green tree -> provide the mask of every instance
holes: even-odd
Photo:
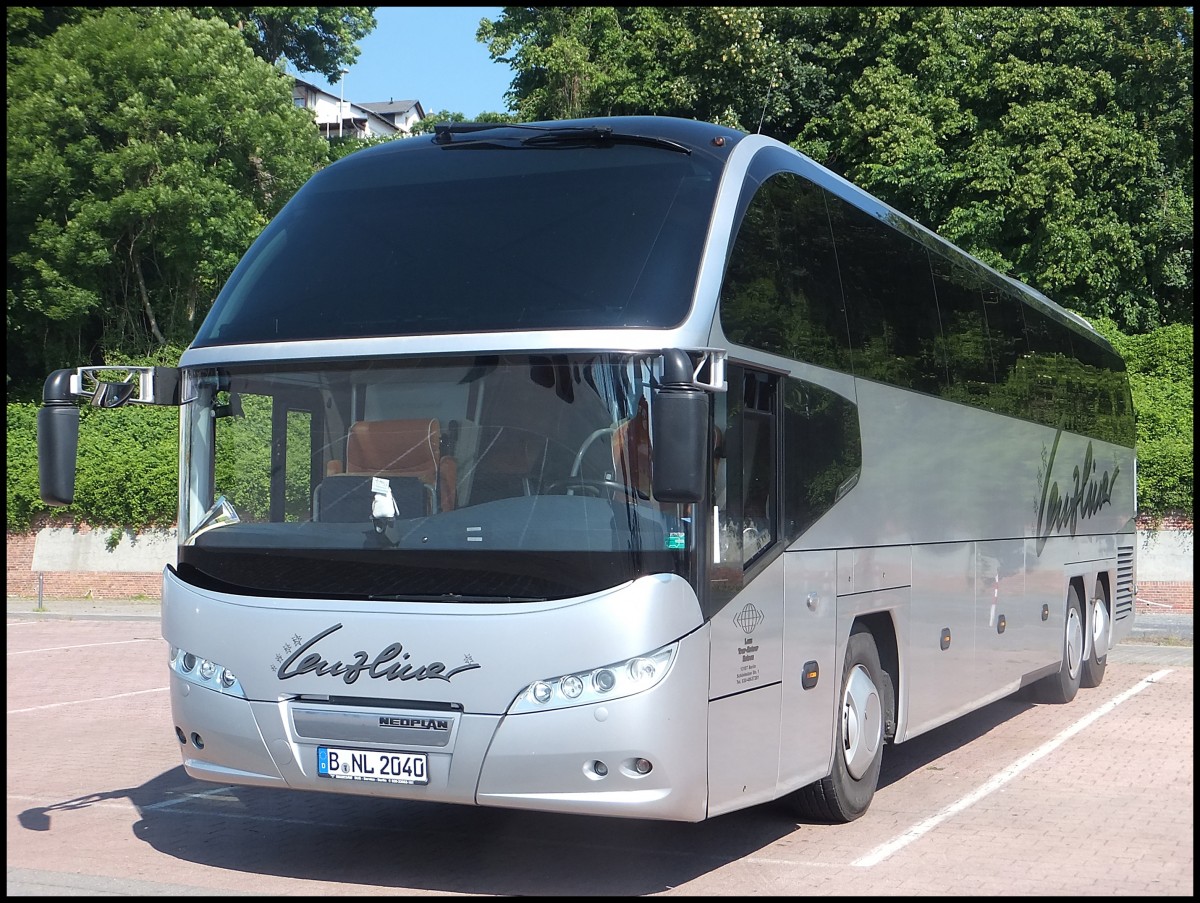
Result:
[[[36,43],[51,34],[63,25],[77,22],[90,12],[98,11],[98,8],[73,7],[7,7],[7,22],[6,44],[11,58],[14,50]]]
[[[376,28],[375,7],[335,7],[313,8],[265,7],[194,7],[190,10],[198,17],[216,17],[239,30],[255,55],[269,63],[276,64],[286,59],[300,72],[317,72],[333,83],[340,78],[340,69],[348,67],[358,59],[360,51],[356,43]]]
[[[1183,8],[1011,8],[925,7],[840,9],[825,40],[814,40],[814,54],[836,72],[832,103],[805,124],[794,144],[821,159],[836,161],[841,174],[915,217],[990,264],[1035,286],[1085,317],[1110,317],[1129,333],[1192,319],[1192,12]]]
[[[141,355],[168,343],[187,344],[219,288],[254,237],[329,154],[307,113],[291,104],[291,80],[253,55],[236,33],[217,20],[199,20],[180,10],[116,8],[61,27],[26,50],[8,72],[8,390],[36,391],[47,373],[58,367],[101,362],[109,350]]]
[[[410,131],[413,136],[433,133],[437,125],[448,122],[452,123],[473,122],[505,123],[517,121],[516,114],[492,112],[484,112],[468,120],[464,113],[442,110],[433,113],[427,114],[425,118],[413,124]]]
[[[1192,45],[1193,15],[1190,8],[1096,7],[672,7],[638,8],[509,8],[477,31],[493,58],[514,67],[514,108],[524,120],[629,114],[678,115],[769,134],[796,147],[1003,271],[1020,278],[1088,317],[1110,317],[1126,332],[1144,332],[1166,323],[1191,322],[1193,283]]]

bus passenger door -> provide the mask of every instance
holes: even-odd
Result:
[[[733,365],[728,372],[729,392],[715,396],[716,451],[710,547],[707,551],[709,573],[707,611],[714,612],[710,624],[709,816],[775,797],[778,763],[783,656],[784,557],[779,529],[780,519],[778,377]]]

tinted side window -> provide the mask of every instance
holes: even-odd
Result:
[[[939,394],[948,399],[985,407],[994,381],[994,372],[984,319],[982,299],[983,284],[976,273],[957,262],[937,254],[930,254],[930,260],[941,327],[940,340],[942,347],[940,356],[946,367]]]
[[[996,387],[990,394],[989,409],[1014,416],[1030,417],[1030,400],[1021,389],[1025,382],[1018,372],[1028,357],[1026,330],[1025,305],[1017,296],[989,287],[983,291],[985,322]]]
[[[728,261],[720,302],[720,317],[724,333],[734,342],[828,368],[849,370],[850,364],[840,283],[826,208],[825,191],[791,172],[772,175],[753,196],[743,217]]]
[[[1124,361],[1116,353],[1087,340],[1084,336],[1072,333],[1071,340],[1079,390],[1078,407],[1089,415],[1087,433],[1103,440],[1133,446],[1135,438],[1132,401]]]
[[[841,396],[808,382],[790,378],[784,381],[784,454],[783,458],[784,536],[787,542],[793,541],[855,486],[861,468],[862,458],[857,406]]]
[[[903,219],[871,215],[791,172],[775,172],[754,184],[757,173],[786,163],[762,153],[752,169],[742,201],[745,209],[729,258],[718,311],[725,334],[734,342],[786,357],[1055,427],[1069,408],[1073,430],[1126,445],[1133,445],[1133,410],[1123,364],[1118,356],[1022,296],[1021,292],[955,249]]]
[[[937,395],[944,371],[937,361],[936,344],[939,328],[929,262],[924,248],[880,219],[836,198],[830,198],[831,219],[846,302],[855,375]]]
[[[1027,354],[1025,306],[1016,296],[988,288],[983,293],[985,320],[988,330],[989,344],[996,384],[1003,384],[1008,381],[1018,362]]]
[[[749,563],[776,540],[777,534],[778,507],[775,490],[776,482],[775,377],[747,370],[743,382],[743,404],[730,433],[742,444],[742,503],[743,507],[742,544],[743,562]]]

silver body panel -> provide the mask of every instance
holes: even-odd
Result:
[[[167,641],[213,659],[237,673],[248,700],[217,693],[171,675],[172,716],[185,735],[200,734],[203,749],[189,742],[184,765],[191,776],[208,780],[415,799],[613,815],[625,814],[693,821],[705,817],[704,756],[707,698],[696,690],[707,682],[708,643],[693,592],[679,577],[649,578],[596,597],[534,606],[465,606],[322,604],[236,597],[197,591],[166,572],[162,632]],[[513,699],[534,680],[635,655],[683,638],[668,676],[649,691],[603,704],[504,716]],[[372,654],[397,641],[417,662],[468,658],[478,667],[444,680],[358,677],[312,672],[282,679],[281,663],[305,641],[325,633],[324,640],[306,647],[329,663],[352,662],[360,649]],[[427,753],[431,783],[417,786],[341,781],[315,775],[316,747],[321,744]],[[381,717],[420,725],[438,721],[438,729],[380,727]],[[514,655],[532,634],[539,638],[537,657]],[[607,777],[589,776],[584,767],[598,759],[610,764]],[[655,765],[649,775],[636,774],[627,763],[641,756]],[[429,704],[452,704],[456,708],[431,710]],[[322,701],[337,695],[351,702]]]

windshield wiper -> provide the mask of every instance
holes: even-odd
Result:
[[[665,149],[690,155],[691,151],[687,146],[665,138],[616,132],[610,127],[580,126],[545,127],[506,123],[443,123],[435,126],[434,142],[448,149],[567,149],[585,147],[610,147],[620,144],[632,144]],[[490,135],[485,138],[454,139],[456,135],[469,135],[498,129],[520,129],[537,133],[523,138],[516,135]]]
[[[374,594],[367,596],[370,601],[405,601],[428,602],[458,602],[477,603],[542,602],[546,601],[546,597],[532,597],[497,595],[471,595],[451,593],[437,594],[413,594],[401,593],[399,594]]]

